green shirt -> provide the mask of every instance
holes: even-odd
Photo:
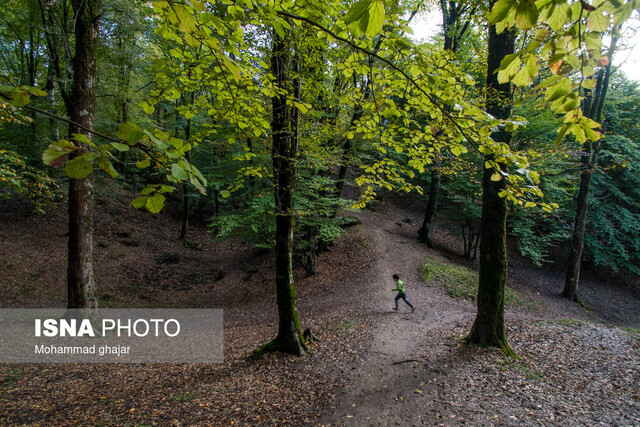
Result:
[[[404,283],[402,280],[398,280],[397,283],[397,285],[395,289],[393,289],[393,291],[397,291],[400,293],[405,293],[405,290]]]

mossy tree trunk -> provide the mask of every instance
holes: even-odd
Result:
[[[272,161],[274,170],[276,226],[276,287],[279,322],[277,337],[256,351],[256,356],[264,352],[279,351],[297,355],[303,355],[307,349],[302,334],[297,307],[295,287],[293,278],[294,220],[293,206],[296,177],[296,161],[298,145],[298,111],[296,107],[287,105],[287,93],[299,98],[300,85],[297,75],[297,64],[291,53],[288,37],[281,37],[275,31],[271,62],[271,70],[275,80],[275,85],[281,90],[272,99],[273,116],[271,124],[272,134]],[[292,80],[290,70],[297,76]]]
[[[491,177],[495,172],[494,168],[485,168],[483,174],[483,203],[481,220],[479,285],[477,303],[477,315],[475,321],[467,338],[467,342],[485,346],[498,346],[507,354],[514,355],[506,340],[504,324],[504,294],[507,278],[506,222],[507,216],[506,200],[498,195],[505,187],[505,180],[492,181]],[[495,26],[489,26],[488,49],[487,90],[486,104],[487,112],[498,118],[509,118],[512,105],[511,84],[500,84],[497,80],[497,70],[504,56],[514,53],[515,35],[514,31],[507,31],[497,34]],[[510,135],[503,130],[493,134],[494,141],[509,142]],[[496,163],[494,155],[487,155],[484,160],[503,170],[505,165]]]
[[[91,174],[83,179],[69,179],[69,202],[68,207],[69,217],[68,266],[67,273],[68,301],[67,307],[75,309],[92,308],[96,306],[93,264],[93,175]],[[71,97],[72,101],[69,105],[68,111],[71,121],[89,129],[93,129],[96,98],[97,72],[98,24],[102,0],[73,0],[72,5],[75,15],[75,53],[72,64],[73,68],[73,79]],[[93,134],[73,124],[69,128],[71,134],[75,133],[84,134],[91,140]],[[79,148],[72,157],[86,153],[90,149],[88,145],[75,141]]]

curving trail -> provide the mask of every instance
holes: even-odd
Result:
[[[384,205],[381,212],[362,214],[363,227],[369,232],[376,262],[374,269],[371,273],[377,286],[371,297],[370,309],[377,323],[370,343],[364,355],[351,368],[351,375],[336,396],[337,405],[321,424],[344,425],[410,425],[419,421],[420,413],[414,410],[415,403],[410,401],[415,391],[421,388],[424,380],[414,366],[422,361],[424,347],[430,344],[425,341],[428,333],[472,321],[474,313],[468,303],[458,303],[446,295],[441,289],[426,287],[417,273],[427,257],[435,254],[424,245],[417,243],[415,238],[417,227],[414,220],[409,224],[397,218],[411,218],[411,213]],[[415,313],[400,299],[398,312],[392,310],[396,293],[391,290],[396,286],[391,277],[395,273],[399,273],[407,286],[408,299],[416,306]]]
[[[362,355],[342,370],[340,385],[330,406],[320,409],[323,415],[316,425],[336,426],[437,425],[556,425],[601,423],[623,425],[640,424],[640,404],[637,398],[640,375],[639,347],[637,339],[620,329],[603,325],[594,312],[578,311],[573,305],[556,297],[551,288],[557,284],[557,273],[529,268],[517,261],[512,266],[509,285],[522,292],[528,300],[527,306],[508,309],[505,313],[508,339],[513,349],[523,358],[519,361],[505,360],[497,350],[462,346],[460,338],[468,332],[476,313],[475,303],[449,298],[442,286],[422,283],[418,272],[427,257],[442,257],[415,241],[419,219],[413,211],[384,203],[374,212],[360,213],[363,229],[369,237],[375,259],[370,274],[373,285],[370,294],[356,295],[375,327]],[[399,312],[393,311],[394,285],[391,275],[399,273],[406,282],[409,300],[416,306],[415,314],[400,300]]]

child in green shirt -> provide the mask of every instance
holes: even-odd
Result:
[[[395,308],[392,309],[398,311],[398,300],[402,298],[406,304],[410,307],[413,313],[415,310],[415,308],[410,302],[407,298],[404,283],[400,278],[399,274],[393,274],[393,278],[396,282],[396,288],[393,289],[393,291],[398,291],[398,295],[395,298]]]

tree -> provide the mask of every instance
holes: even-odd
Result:
[[[499,173],[506,170],[506,163],[497,161],[494,153],[485,154],[485,164],[482,185],[483,190],[480,244],[480,264],[476,319],[466,340],[471,343],[501,347],[506,354],[514,354],[507,343],[504,327],[504,293],[507,276],[506,226],[507,212],[507,201],[500,195],[505,188],[506,182]],[[488,40],[487,79],[486,109],[489,114],[502,119],[510,118],[512,103],[512,91],[510,83],[499,83],[497,74],[500,64],[507,55],[513,54],[515,47],[515,30],[507,30],[498,34],[495,25],[490,25]],[[510,135],[504,128],[491,135],[497,143],[509,144]],[[492,7],[496,2],[491,2]]]
[[[276,95],[272,97],[272,155],[275,187],[274,192],[275,199],[276,229],[275,237],[276,241],[276,291],[278,304],[279,324],[276,338],[263,346],[256,352],[256,356],[265,351],[280,351],[301,356],[307,349],[302,334],[297,308],[295,287],[293,277],[294,222],[293,199],[296,177],[296,160],[298,148],[298,108],[294,105],[288,105],[289,95],[294,101],[300,99],[300,82],[297,76],[299,70],[298,61],[291,49],[289,35],[283,36],[274,31],[271,64],[271,71],[275,79]]]
[[[440,5],[443,17],[444,49],[450,51],[454,58],[461,42],[468,29],[476,9],[476,7],[464,2],[440,0]],[[418,241],[421,243],[426,243],[430,248],[434,248],[431,236],[435,220],[441,186],[441,159],[438,158],[432,168],[431,175],[427,206],[424,217],[423,223],[418,232]]]
[[[584,2],[513,2],[509,0],[500,0],[491,3],[488,63],[488,86],[496,88],[503,98],[487,93],[487,110],[501,116],[511,108],[511,92],[505,84],[511,82],[519,86],[528,86],[539,72],[540,58],[544,58],[553,74],[541,83],[546,89],[545,98],[555,113],[564,115],[564,123],[558,131],[557,144],[570,132],[581,143],[599,140],[598,123],[585,115],[580,108],[580,88],[592,89],[597,85],[593,79],[585,79],[595,74],[597,68],[610,62],[602,52],[602,33],[613,23],[620,25],[634,13],[634,3],[603,2],[598,9]],[[521,200],[522,187],[514,186],[509,173],[504,169],[505,157],[484,149],[488,161],[485,165],[493,168],[497,173],[483,173],[483,208],[481,238],[480,279],[477,317],[467,341],[500,346],[508,353],[512,353],[504,336],[504,295],[500,290],[506,281],[506,253],[504,241],[504,221],[507,212],[499,198],[505,197],[527,207],[537,206],[537,202]],[[512,36],[508,34],[514,26],[522,30],[532,29],[538,24],[536,40],[515,54]],[[518,169],[518,173],[537,184],[540,176],[526,169]],[[575,84],[567,75],[576,70],[580,71],[579,82]],[[506,140],[505,129],[494,135],[500,140]],[[550,210],[558,205],[547,204],[543,209]],[[542,196],[538,188],[535,194]]]
[[[3,3],[0,7],[0,66],[0,73],[8,82],[20,86],[36,86],[43,68],[42,54],[44,41],[42,29],[37,18],[38,12],[35,0],[22,1],[18,2],[11,0]],[[28,127],[23,126],[5,127],[3,137],[11,148],[23,155],[28,155],[38,151],[41,147],[37,147],[37,124],[34,112],[28,112],[31,118]]]
[[[580,184],[577,198],[576,213],[565,280],[565,285],[561,295],[575,301],[579,301],[578,290],[579,277],[586,232],[589,196],[593,172],[598,158],[598,147],[594,147],[594,141],[585,140],[582,147],[580,170]],[[610,60],[605,67],[599,71],[595,79],[595,88],[586,90],[586,95],[583,101],[584,116],[597,122],[601,122],[604,104],[612,71]],[[614,52],[618,37],[614,34],[609,51],[610,56]]]
[[[52,166],[63,166],[70,179],[68,204],[69,218],[69,231],[67,271],[68,309],[94,308],[97,304],[95,296],[95,281],[93,273],[93,175],[94,163],[114,179],[118,174],[111,161],[115,157],[112,152],[124,152],[134,148],[142,152],[145,157],[135,164],[140,170],[149,167],[153,162],[157,168],[166,173],[169,181],[179,183],[184,179],[189,179],[198,190],[205,191],[201,183],[205,181],[199,171],[185,160],[184,155],[191,149],[190,145],[159,130],[147,131],[129,122],[121,124],[115,138],[94,131],[96,104],[98,45],[98,25],[102,4],[101,0],[73,0],[75,50],[72,56],[72,83],[70,92],[61,91],[69,119],[26,105],[29,109],[54,117],[69,123],[70,140],[61,140],[50,145],[42,157],[45,164]],[[145,207],[152,212],[159,212],[165,204],[165,194],[174,191],[173,187],[162,184],[151,184],[142,190],[142,196],[132,201],[132,205],[137,208]],[[58,59],[56,39],[47,23],[58,22],[58,27],[63,29],[64,41],[68,41],[65,25],[57,20],[51,9],[42,7],[51,59]],[[54,61],[58,84],[65,89],[65,78],[58,62]],[[94,134],[112,143],[99,145],[94,140]],[[67,57],[71,56],[69,44],[63,44]],[[68,16],[66,6],[62,4],[63,16]]]
[[[70,164],[77,158],[76,164],[86,161],[81,156],[91,150],[88,143],[93,137],[94,117],[96,102],[98,31],[99,18],[102,0],[73,0],[72,4],[75,15],[75,51],[73,59],[73,82],[68,113],[72,123],[69,130],[71,134],[84,135],[76,138],[78,150],[70,154]],[[93,268],[93,176],[90,172],[85,178],[71,178],[69,182],[69,200],[68,204],[69,220],[69,233],[67,282],[68,298],[67,307],[71,309],[90,308],[96,306],[95,283]],[[87,138],[87,143],[81,140]]]

